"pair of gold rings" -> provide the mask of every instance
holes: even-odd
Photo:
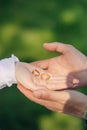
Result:
[[[44,73],[40,74],[41,73],[37,70],[33,70],[32,73],[33,74],[35,75],[33,76],[41,76],[41,79],[44,80],[49,80],[50,79],[50,75],[48,73]]]

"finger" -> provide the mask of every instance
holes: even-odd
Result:
[[[34,91],[34,93],[33,93],[35,97],[36,97],[40,99],[52,101],[58,101],[60,99],[66,99],[64,98],[69,99],[70,97],[70,96],[69,92],[65,91],[58,91],[44,90],[40,90],[42,89]]]
[[[68,88],[68,87],[65,81],[64,82],[60,83],[62,82],[50,83],[48,84],[47,87],[49,90],[63,90]]]
[[[57,42],[53,42],[55,43],[51,43],[49,44],[45,43],[43,46],[46,50],[53,51],[55,51],[63,53],[63,54],[67,52],[71,47],[71,45],[61,43]]]
[[[49,62],[49,60],[41,60],[43,61],[38,61],[30,63],[32,64],[39,67],[44,69],[48,68]]]
[[[32,95],[32,90],[28,89],[20,84],[18,84],[17,87],[20,91],[21,92],[26,96],[31,95]]]
[[[20,84],[19,83],[17,87],[20,91],[21,92],[30,100],[41,105],[47,106],[45,105],[49,104],[49,103],[48,99],[47,101],[42,99],[40,99],[34,96],[33,91],[32,91],[28,89],[27,89]],[[39,88],[39,90],[40,90],[40,89]],[[37,90],[36,89],[36,91],[37,91]]]

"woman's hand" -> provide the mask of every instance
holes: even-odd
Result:
[[[44,86],[45,87],[47,88],[48,84],[50,85],[53,85],[59,82],[56,78],[56,80],[53,79],[56,77],[52,77],[52,75],[45,70],[42,69],[33,65],[26,63],[21,62],[17,62],[15,67],[16,77],[18,83],[23,85],[25,87],[32,90],[35,90],[40,87],[40,88]],[[50,83],[51,81],[51,84]]]
[[[45,73],[43,70],[38,67],[36,67],[33,65],[31,65],[27,63],[21,62],[17,62],[15,66],[15,71],[16,79],[19,85],[20,84],[21,84],[28,89],[34,90],[38,88],[40,86],[41,88],[40,84],[38,87],[37,84],[37,83],[40,79],[41,81],[40,75],[41,73]]]
[[[52,82],[52,80],[50,81],[49,79],[47,88],[51,90],[55,90],[75,88],[81,87],[87,85],[87,57],[79,51],[76,49],[71,45],[59,43],[51,43],[49,44],[44,44],[44,48],[49,51],[54,51],[62,53],[62,55],[46,60],[39,61],[37,62],[33,62],[32,64],[39,67],[44,69],[48,72],[52,74],[53,80]],[[54,82],[56,83],[53,83]]]

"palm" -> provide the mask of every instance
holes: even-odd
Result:
[[[54,44],[53,46],[53,43],[51,48],[51,45],[46,46],[45,48],[48,50],[53,51],[58,51],[64,53],[60,56],[50,59],[44,61],[36,62],[34,64],[42,68],[47,69],[47,71],[51,73],[54,78],[55,76],[54,80],[56,79],[58,81],[54,82],[56,81],[53,82],[53,81],[49,81],[50,85],[48,83],[48,88],[52,90],[58,89],[62,89],[76,87],[77,85],[78,79],[80,82],[79,86],[82,86],[86,84],[86,82],[84,78],[84,77],[86,70],[87,67],[86,62],[86,56],[81,53],[73,47],[69,45],[65,45],[68,47],[64,49],[66,50],[62,50],[60,51],[60,48],[58,48],[56,50],[55,46],[57,47],[57,43],[56,45]],[[73,87],[73,82],[77,82],[74,85]],[[59,88],[57,87],[55,86],[59,86]],[[53,85],[51,84],[54,83]]]
[[[16,65],[15,69],[16,71],[15,70],[16,74],[15,72],[17,82],[22,85],[28,89],[35,90],[38,88],[39,88],[40,85],[37,86],[38,81],[41,85],[40,81],[41,82],[42,81],[39,75],[38,76],[34,76],[33,71],[33,70],[37,70],[39,72],[43,74],[44,73],[46,72],[40,68],[33,65],[31,65],[27,63],[21,62],[17,62]],[[44,79],[42,83],[43,85],[44,83]]]

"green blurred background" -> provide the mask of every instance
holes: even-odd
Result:
[[[44,42],[49,42],[58,41],[66,43],[69,43],[73,45],[82,52],[87,55],[87,0],[72,0],[74,1],[68,0],[30,0],[0,0],[0,59],[11,56],[11,54],[16,54],[14,55],[18,56],[21,61],[29,62],[37,60],[49,58],[57,55],[56,53],[48,52],[44,50],[42,46]],[[26,98],[17,90],[16,86],[12,86],[11,88],[5,88],[2,90],[0,90],[0,130],[86,130],[86,129],[82,120],[78,118],[71,116],[60,114],[53,112],[52,112],[41,106],[30,101]],[[83,93],[87,94],[87,90],[85,87],[84,89],[80,89],[80,91],[85,92]]]

